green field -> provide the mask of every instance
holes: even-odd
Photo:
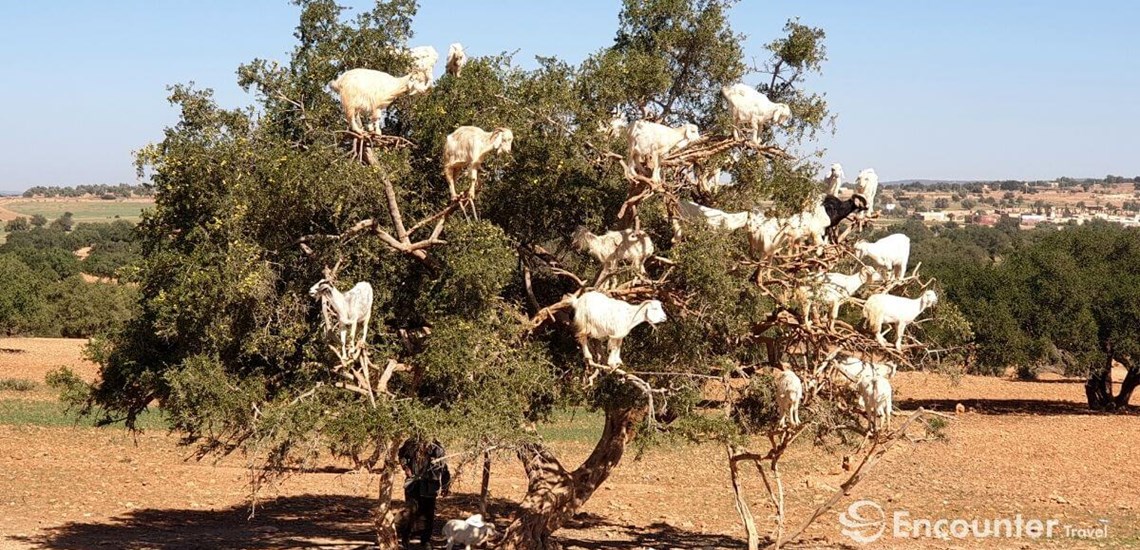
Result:
[[[31,216],[37,214],[43,215],[50,221],[59,217],[65,212],[72,212],[75,221],[80,223],[103,222],[111,222],[117,219],[123,219],[134,222],[139,221],[142,210],[152,207],[153,203],[147,202],[130,202],[87,200],[66,201],[60,200],[53,201],[21,200],[16,200],[9,202],[3,203],[3,207],[20,215]]]

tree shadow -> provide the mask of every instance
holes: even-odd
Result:
[[[174,550],[208,548],[278,549],[291,548],[363,549],[375,547],[375,536],[372,515],[376,500],[370,497],[307,494],[260,501],[254,518],[249,518],[249,507],[245,503],[217,510],[166,508],[137,509],[101,522],[72,522],[49,528],[37,535],[0,537],[0,541],[8,540],[33,547],[72,550],[97,548]],[[742,541],[726,535],[697,533],[661,523],[643,527],[623,525],[594,514],[579,514],[554,536],[568,548],[594,549],[677,548],[739,548]],[[478,511],[478,496],[473,494],[456,494],[439,500],[434,543],[439,549],[444,545],[438,531],[446,520],[466,517]],[[493,498],[488,501],[488,518],[502,531],[519,512],[518,503],[509,500]],[[600,540],[594,535],[615,532],[624,540]]]
[[[1133,416],[1140,416],[1140,409],[1132,407],[1110,412],[1106,412],[1090,410],[1085,403],[1070,401],[1024,399],[905,399],[898,402],[897,407],[909,409],[920,407],[941,412],[954,412],[956,405],[960,403],[973,412],[988,415],[1025,415],[1046,416],[1069,415],[1109,415],[1113,414]]]
[[[42,548],[67,549],[113,548],[136,549],[248,548],[259,549],[300,547],[315,548],[367,548],[374,545],[375,539],[371,523],[371,512],[376,500],[364,497],[317,495],[300,495],[267,500],[259,503],[255,518],[249,519],[249,506],[244,504],[218,510],[174,509],[155,508],[134,510],[103,523],[85,523],[73,522],[46,529],[43,534],[11,539]]]
[[[662,522],[654,523],[645,527],[636,527],[616,523],[605,517],[594,514],[577,514],[566,526],[568,531],[559,531],[559,539],[567,550],[643,550],[647,548],[686,548],[706,550],[737,549],[743,546],[745,540],[728,535],[693,532]],[[823,547],[844,549],[853,548],[842,544],[836,544],[820,539],[803,539],[790,544],[781,544],[787,548],[819,548]],[[584,537],[585,533],[577,533],[573,531],[589,529],[608,536],[603,540]],[[772,540],[765,537],[760,540],[761,547],[771,544]]]

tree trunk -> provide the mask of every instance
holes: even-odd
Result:
[[[483,456],[482,474],[479,507],[479,513],[484,516],[488,515],[486,507],[489,494],[489,487],[491,476],[491,471],[492,463],[490,451],[484,450]]]
[[[384,462],[380,471],[378,497],[378,501],[374,516],[375,528],[377,535],[377,545],[380,550],[399,550],[400,546],[397,531],[400,513],[392,504],[392,490],[395,474],[398,469],[398,452],[399,446],[395,440],[389,440],[384,455]]]
[[[1118,409],[1124,408],[1128,406],[1133,392],[1140,383],[1140,366],[1130,364],[1129,362],[1121,361],[1128,369],[1127,373],[1123,381],[1120,392],[1115,399],[1115,404]]]
[[[550,536],[576,513],[608,477],[621,460],[627,443],[632,437],[634,427],[646,416],[645,408],[632,409],[606,409],[604,431],[590,456],[574,471],[567,472],[549,450],[540,444],[530,445],[519,451],[528,479],[528,491],[521,504],[521,514],[506,530],[498,547],[505,550],[543,550],[560,548]]]
[[[743,492],[739,479],[739,470],[738,461],[736,458],[737,450],[728,445],[727,449],[730,472],[730,478],[733,490],[734,502],[737,511],[740,516],[746,532],[747,544],[747,550],[758,550],[759,546],[759,534],[756,526],[754,517],[750,510]]]
[[[1112,372],[1113,357],[1111,353],[1108,353],[1103,367],[1099,370],[1095,369],[1091,372],[1085,386],[1087,400],[1089,408],[1095,410],[1103,410],[1115,408],[1115,403],[1112,397]]]

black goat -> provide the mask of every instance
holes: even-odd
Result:
[[[844,200],[838,198],[830,195],[825,196],[822,203],[825,210],[830,219],[830,223],[826,230],[826,235],[829,241],[836,244],[838,236],[838,224],[853,213],[867,210],[867,200],[861,195],[855,194],[851,198]]]

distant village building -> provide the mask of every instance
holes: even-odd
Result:
[[[925,222],[943,222],[950,221],[949,215],[945,212],[935,212],[929,211],[927,212],[920,212],[916,214]]]
[[[992,214],[984,214],[976,217],[976,223],[983,226],[990,227],[994,227],[999,220],[999,216]]]

